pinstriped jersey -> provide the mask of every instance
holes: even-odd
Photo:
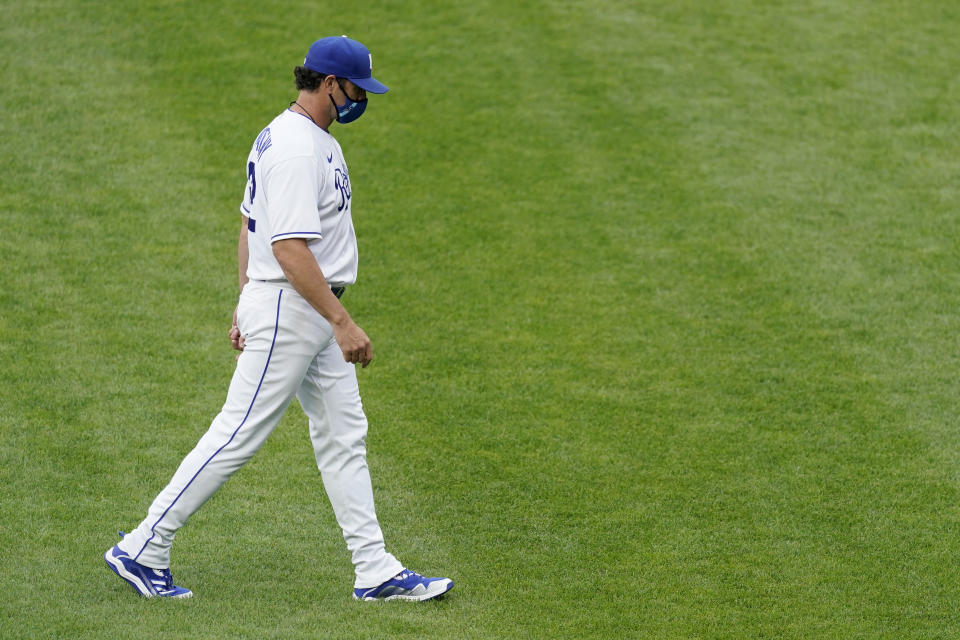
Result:
[[[330,285],[348,285],[356,282],[358,259],[357,243],[351,215],[351,190],[348,171],[340,146],[335,139],[305,116],[288,109],[279,115],[260,133],[252,146],[247,162],[247,185],[240,211],[248,218],[248,239],[249,257],[247,275],[250,279],[264,280],[283,279],[284,274],[272,251],[273,242],[289,238],[304,238]]]

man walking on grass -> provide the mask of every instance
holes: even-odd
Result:
[[[108,566],[144,597],[190,598],[192,591],[174,584],[170,569],[170,550],[175,534],[215,491],[260,448],[295,395],[309,419],[309,429],[323,482],[355,566],[354,598],[362,600],[430,600],[454,587],[449,578],[427,578],[405,568],[386,548],[375,510],[365,446],[367,422],[361,403],[354,364],[366,367],[374,357],[370,341],[339,301],[346,288],[357,280],[358,253],[351,212],[352,187],[341,147],[328,131],[334,121],[343,124],[354,121],[366,110],[366,93],[383,94],[388,88],[372,77],[372,56],[365,46],[344,36],[323,38],[311,44],[303,65],[294,69],[298,98],[258,134],[247,160],[247,187],[241,207],[242,221],[238,250],[241,293],[229,337],[240,354],[223,409],[150,507],[146,519],[104,555]]]

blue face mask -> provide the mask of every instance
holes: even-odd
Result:
[[[346,124],[354,121],[360,117],[365,110],[367,103],[367,99],[356,101],[352,100],[346,92],[339,78],[335,79],[344,94],[346,102],[341,106],[336,104],[331,94],[330,97],[332,103],[333,103],[337,112],[336,121],[341,124]]]

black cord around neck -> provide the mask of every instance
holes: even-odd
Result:
[[[289,106],[295,105],[301,108],[304,112],[316,126],[320,127],[319,123],[315,120],[308,110],[307,110],[301,105],[296,101],[292,101]]]

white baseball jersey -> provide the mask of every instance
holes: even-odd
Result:
[[[281,280],[285,276],[272,251],[273,242],[288,238],[305,238],[330,286],[342,286],[356,283],[358,255],[356,238],[351,215],[351,191],[348,170],[337,140],[307,117],[288,109],[279,115],[259,134],[249,154],[247,164],[248,186],[240,209],[248,219],[248,239],[249,255],[247,275],[251,280]]]

